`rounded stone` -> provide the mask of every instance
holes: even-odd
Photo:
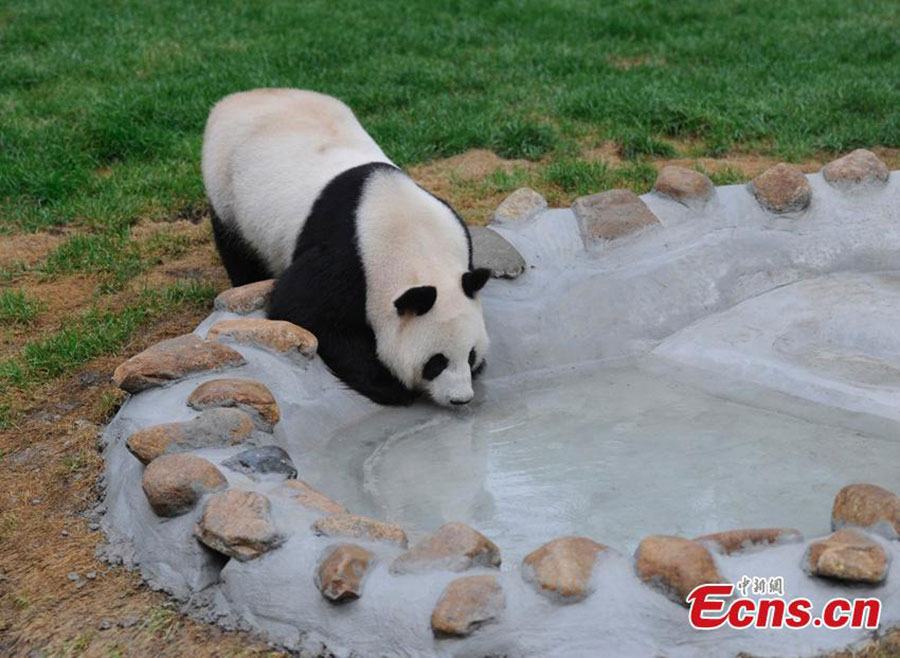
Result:
[[[860,186],[881,186],[887,183],[889,176],[889,168],[872,152],[865,149],[856,149],[850,153],[827,164],[822,170],[823,177],[827,182],[836,187],[845,189]]]
[[[582,237],[586,240],[602,239],[607,240],[615,239],[646,227],[659,224],[659,220],[639,197],[630,190],[622,189],[613,189],[593,195],[577,198],[571,207],[576,217]]]
[[[256,492],[231,489],[223,493],[211,496],[205,505],[200,522],[195,526],[194,534],[197,539],[210,548],[241,561],[247,561],[258,557],[264,553],[280,546],[284,539],[276,530],[270,518],[270,502],[266,497]]]
[[[812,191],[808,181],[800,169],[785,163],[779,163],[760,174],[748,184],[751,191],[761,206],[770,212],[778,214],[792,212],[798,212],[807,208],[811,200]]]
[[[483,267],[491,270],[492,277],[499,278],[514,279],[523,273],[526,267],[525,260],[512,244],[495,231],[485,227],[469,227],[472,243],[472,251],[473,267],[478,268]]]
[[[363,581],[374,563],[374,554],[362,547],[354,544],[341,544],[327,548],[322,557],[316,572],[315,584],[325,598],[335,603],[340,603],[357,599],[361,596]]]
[[[219,294],[214,301],[214,309],[218,311],[225,311],[240,314],[246,314],[265,308],[275,283],[274,278],[229,289]]]
[[[709,551],[697,542],[674,536],[653,535],[642,540],[637,549],[635,568],[640,578],[646,583],[658,589],[675,601],[686,606],[686,597],[696,587],[703,584],[723,582]]]
[[[235,407],[249,414],[258,428],[271,433],[273,427],[280,419],[279,408],[270,390],[257,380],[232,378],[222,378],[205,382],[195,389],[188,398],[187,404],[195,409],[200,410],[216,407]]]
[[[443,524],[439,529],[416,546],[396,559],[391,566],[391,571],[396,574],[417,573],[434,570],[463,571],[474,566],[497,568],[502,564],[499,548],[485,536],[467,525],[457,522]]]
[[[167,517],[179,516],[192,509],[204,494],[222,490],[227,487],[227,480],[212,463],[198,456],[186,454],[161,455],[151,462],[144,472],[142,480],[142,488],[151,507],[158,516]]]
[[[695,542],[709,542],[726,554],[730,554],[755,547],[766,545],[796,542],[802,541],[802,535],[798,530],[787,528],[765,528],[761,529],[739,529],[695,537]]]
[[[845,529],[836,532],[826,539],[814,542],[808,547],[804,561],[804,569],[812,575],[844,581],[874,584],[881,583],[887,576],[889,560],[887,553],[879,544],[856,531]]]
[[[548,207],[546,199],[532,188],[524,187],[515,190],[500,203],[492,215],[491,221],[498,222],[524,221],[537,215]]]
[[[841,489],[835,497],[832,513],[832,529],[837,530],[848,525],[874,529],[878,526],[886,526],[889,530],[888,534],[900,535],[900,496],[886,489],[875,485],[862,483],[849,485]]]
[[[595,564],[599,553],[609,547],[585,537],[566,536],[551,540],[526,556],[523,561],[523,578],[535,586],[538,592],[564,603],[570,603],[582,600],[590,594],[589,587]]]
[[[176,445],[184,441],[185,435],[183,427],[184,423],[172,423],[149,426],[141,429],[132,434],[126,441],[126,448],[140,461],[146,465],[166,452],[170,445]]]
[[[318,343],[316,337],[310,332],[290,322],[257,318],[222,319],[208,331],[207,338],[211,340],[230,340],[238,343],[256,346],[278,353],[296,357],[311,358],[316,354]]]
[[[234,471],[242,473],[255,480],[259,479],[258,475],[273,474],[282,475],[289,479],[297,477],[297,471],[289,455],[283,448],[273,445],[267,445],[252,448],[243,451],[222,462],[222,466]]]
[[[715,187],[709,177],[699,171],[681,166],[669,165],[661,170],[653,187],[653,191],[660,195],[671,199],[690,207],[698,207],[711,200],[715,193]]]
[[[496,575],[476,575],[459,578],[451,582],[442,593],[431,615],[431,626],[435,637],[466,637],[483,625],[497,619],[505,607],[505,596]]]
[[[205,411],[196,419],[190,421],[149,426],[136,431],[126,441],[126,448],[143,463],[147,464],[164,453],[173,453],[208,447],[220,447],[239,443],[249,438],[253,430],[253,423],[247,414],[237,409],[229,408],[213,408]]]
[[[162,385],[201,372],[242,365],[246,362],[240,354],[228,346],[212,341],[204,340],[194,334],[187,334],[158,343],[131,358],[117,367],[113,375],[113,382],[120,388],[130,393],[136,393],[149,388]]]
[[[405,531],[399,526],[369,518],[350,514],[339,514],[330,516],[317,520],[312,527],[317,534],[328,536],[340,536],[377,542],[391,543],[403,548],[407,548],[408,542]]]
[[[297,503],[307,508],[326,515],[343,514],[349,514],[348,509],[315,489],[303,480],[292,479],[285,482],[276,492],[288,497]]]

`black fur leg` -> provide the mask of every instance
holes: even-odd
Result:
[[[318,353],[330,370],[348,386],[377,403],[387,405],[410,405],[415,398],[415,394],[404,386],[377,358],[375,337],[366,320],[364,309],[360,304],[360,286],[365,286],[361,272],[348,271],[341,267],[341,259],[332,258],[330,250],[324,245],[313,245],[300,256],[276,282],[268,305],[268,318],[278,320],[285,320],[306,328],[319,338]]]
[[[330,370],[351,388],[378,404],[397,406],[411,405],[416,396],[399,381],[390,372],[376,357],[374,335],[345,335],[327,341],[319,346],[319,353]]]
[[[232,284],[238,286],[272,278],[273,275],[257,252],[243,238],[237,231],[226,226],[213,210],[212,219],[212,225],[216,246]]]

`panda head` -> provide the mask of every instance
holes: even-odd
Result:
[[[426,392],[436,403],[446,406],[468,404],[474,397],[472,379],[484,366],[489,342],[477,293],[486,284],[491,270],[479,268],[456,275],[439,285],[427,285],[408,288],[394,299],[398,322],[391,339],[379,355],[391,371],[410,389]]]

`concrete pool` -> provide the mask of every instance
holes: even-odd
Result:
[[[132,394],[104,434],[108,486],[104,522],[108,558],[139,568],[147,581],[185,602],[194,615],[231,627],[260,631],[279,644],[311,655],[706,656],[809,656],[859,643],[872,635],[866,630],[692,630],[682,605],[686,583],[735,582],[745,575],[783,578],[787,597],[808,596],[818,607],[834,596],[877,596],[882,602],[881,629],[900,624],[900,576],[889,565],[898,554],[900,451],[900,185],[896,174],[844,184],[817,174],[790,179],[801,190],[782,208],[753,185],[709,189],[697,198],[676,198],[662,186],[641,198],[621,192],[580,200],[570,209],[548,209],[538,202],[514,219],[501,213],[490,228],[495,271],[522,275],[490,282],[482,297],[493,346],[470,408],[450,412],[423,401],[405,409],[382,409],[344,388],[315,356],[315,339],[296,330],[290,354],[265,342],[264,287],[227,292],[194,334],[154,348],[121,366],[116,379]],[[882,565],[865,579],[843,580],[809,562],[809,548],[847,524]],[[877,497],[865,518],[839,500],[856,482],[867,485],[850,493]],[[731,546],[699,536],[750,528],[760,537]],[[645,549],[651,536],[672,551],[648,566]],[[577,574],[571,592],[553,582],[553,571]],[[541,554],[552,566],[545,571],[535,554],[556,538],[573,536]]]

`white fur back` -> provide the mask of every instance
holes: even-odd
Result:
[[[461,276],[468,268],[468,244],[465,232],[459,221],[449,208],[417,185],[401,172],[383,171],[374,174],[368,183],[358,209],[357,235],[367,282],[367,314],[380,338],[398,323],[393,301],[409,288],[427,285],[437,287],[436,315],[443,316],[442,309],[457,304],[462,297]]]
[[[359,123],[349,108],[337,99],[311,91],[291,89],[259,89],[228,95],[214,107],[206,125],[202,155],[202,174],[209,199],[219,218],[228,225],[238,224],[244,237],[266,261],[277,277],[289,266],[297,238],[317,196],[329,181],[343,171],[365,163],[390,161]]]

